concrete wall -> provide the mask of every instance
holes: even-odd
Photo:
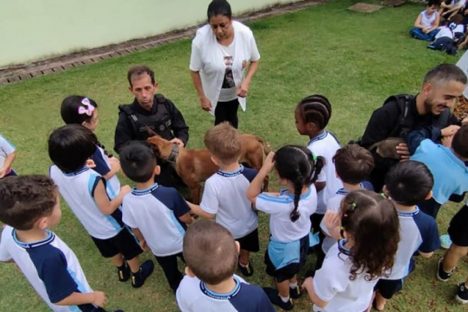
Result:
[[[0,68],[8,65],[22,63],[72,52],[126,41],[131,39],[142,38],[193,25],[202,22],[206,19],[206,10],[210,0],[75,0],[0,0]],[[230,0],[234,15],[249,11],[258,10],[279,3],[294,2],[298,0]]]

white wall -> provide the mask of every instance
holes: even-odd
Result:
[[[211,0],[70,0],[0,0],[0,68],[8,65],[22,63],[72,52],[126,41],[131,39],[142,38],[198,24],[206,19],[206,9]],[[298,0],[231,0],[230,2],[234,15],[249,11],[258,10],[279,3],[294,2]]]

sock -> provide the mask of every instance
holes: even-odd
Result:
[[[280,295],[279,294],[280,299],[285,303],[287,303],[290,299],[290,297],[289,296],[285,297],[283,297]]]
[[[289,284],[289,288],[295,289],[298,285],[298,283],[296,282],[292,283],[290,282]]]

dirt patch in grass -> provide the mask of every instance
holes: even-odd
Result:
[[[367,13],[371,13],[379,10],[384,6],[372,4],[359,2],[353,5],[348,8],[349,10],[358,12]]]

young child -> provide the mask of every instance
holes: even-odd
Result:
[[[468,254],[468,228],[466,225],[466,220],[468,220],[468,200],[465,200],[465,204],[453,217],[449,224],[448,233],[452,243],[449,249],[445,253],[443,257],[439,260],[436,275],[439,280],[445,282],[449,280],[460,260]],[[463,304],[468,304],[468,277],[465,281],[459,284],[457,289],[456,300]]]
[[[288,145],[281,148],[275,153],[271,152],[267,157],[261,169],[250,185],[247,191],[247,197],[255,205],[256,209],[270,214],[270,239],[265,257],[266,269],[267,273],[275,278],[277,289],[264,288],[272,303],[277,305],[286,310],[290,310],[294,307],[291,298],[297,298],[301,295],[296,276],[304,263],[309,246],[309,236],[311,228],[310,216],[315,212],[317,205],[317,196],[314,184],[322,164],[322,157],[315,161],[313,155],[306,147]],[[280,185],[286,188],[279,193],[262,193],[262,184],[264,179],[274,167],[277,172]]]
[[[466,2],[466,0],[444,0],[446,1],[441,1],[440,6],[440,12],[439,10],[440,15],[444,17],[448,20],[450,20],[463,9],[464,9]]]
[[[126,281],[131,277],[132,286],[136,288],[141,287],[146,279],[153,271],[153,262],[149,260],[139,266],[138,255],[143,252],[128,228],[122,223],[122,215],[119,208],[124,195],[131,191],[128,185],[122,187],[116,197],[112,199],[111,194],[107,193],[104,180],[101,175],[86,166],[87,159],[96,151],[96,137],[90,130],[80,125],[72,124],[55,129],[49,137],[48,146],[49,157],[54,164],[50,169],[50,176],[58,186],[61,195],[89,234],[103,257],[112,258],[112,262],[117,268],[119,281]]]
[[[457,47],[455,38],[454,31],[457,25],[453,23],[448,23],[448,21],[442,22],[440,27],[437,28],[438,32],[434,37],[434,40],[426,47],[431,49],[444,51],[450,55],[455,55],[457,52]]]
[[[125,224],[132,228],[135,235],[139,240],[142,246],[149,246],[163,270],[170,287],[175,292],[183,276],[177,265],[177,257],[182,258],[182,243],[187,224],[193,222],[189,214],[190,210],[185,201],[175,188],[162,186],[155,183],[155,176],[159,175],[161,169],[157,164],[155,155],[150,147],[139,141],[133,141],[122,147],[120,153],[121,163],[123,171],[128,178],[135,182],[136,186],[131,193],[125,195],[122,204],[122,218]]]
[[[341,229],[343,239],[331,247],[327,254],[321,269],[316,272],[315,276],[306,278],[302,287],[307,291],[310,299],[314,304],[313,311],[367,311],[373,295],[373,289],[377,282],[393,265],[399,239],[399,226],[398,217],[393,203],[379,194],[366,190],[352,191],[343,199],[340,210],[340,217]]]
[[[1,179],[8,176],[15,176],[16,172],[12,169],[12,165],[16,157],[16,150],[14,145],[13,145],[1,135],[0,136],[0,179]]]
[[[107,303],[106,295],[100,291],[94,291],[90,288],[76,255],[57,235],[48,229],[60,223],[61,215],[60,202],[56,186],[50,178],[43,176],[20,176],[0,180],[0,220],[7,225],[3,231],[0,243],[0,261],[14,261],[38,294],[52,311],[105,311],[101,308]]]
[[[97,103],[92,99],[82,96],[73,95],[67,97],[62,101],[61,108],[61,116],[65,124],[79,124],[87,128],[93,132],[95,131],[99,122]],[[116,174],[120,171],[120,163],[118,159],[106,151],[104,146],[98,141],[95,153],[91,156],[92,164],[92,169],[98,172],[101,176],[107,180],[107,191],[112,194],[114,190],[118,191],[120,188],[120,183]]]
[[[438,31],[437,28],[439,25],[440,19],[440,15],[437,10],[438,6],[438,0],[429,0],[427,2],[425,10],[422,11],[415,20],[414,27],[411,28],[409,33],[412,37],[420,40],[431,41],[433,40]]]
[[[422,140],[411,159],[419,161],[425,164],[431,172],[434,178],[434,184],[432,190],[433,195],[431,199],[424,201],[419,204],[419,208],[436,219],[440,206],[447,202],[450,196],[454,194],[461,195],[468,190],[468,167],[465,165],[468,160],[468,123],[459,128],[457,132],[455,133],[451,142],[446,143],[449,147],[435,143],[429,139]]]
[[[190,204],[193,213],[208,219],[216,218],[216,222],[228,229],[236,240],[240,243],[239,270],[245,276],[251,276],[253,272],[253,267],[249,259],[251,252],[259,252],[258,225],[258,219],[246,195],[247,188],[257,173],[255,169],[247,168],[239,163],[239,157],[241,150],[241,145],[238,131],[227,122],[223,122],[207,131],[204,138],[204,142],[211,155],[212,161],[219,167],[219,171],[206,180],[200,206]]]
[[[336,243],[339,238],[339,228],[335,230],[333,236],[328,231],[326,225],[327,219],[335,217],[339,212],[341,202],[346,195],[352,191],[363,189],[373,190],[369,182],[364,181],[368,178],[374,167],[374,159],[371,153],[366,149],[356,144],[349,144],[338,150],[333,158],[336,170],[336,175],[343,183],[343,188],[339,189],[334,196],[329,199],[327,203],[327,210],[325,216],[320,225],[323,232],[327,235],[322,244],[323,255],[325,255],[332,245]],[[320,268],[324,258],[317,260],[316,270]]]
[[[414,267],[411,267],[412,257],[415,252],[426,258],[431,257],[434,251],[440,247],[439,237],[437,225],[434,218],[419,210],[416,204],[432,196],[431,190],[433,185],[433,180],[432,175],[425,165],[419,162],[408,160],[410,161],[401,162],[394,166],[388,173],[385,179],[384,191],[390,198],[393,202],[397,210],[400,224],[400,240],[395,258],[395,262],[392,268],[390,275],[379,280],[375,288],[376,292],[374,304],[374,308],[381,312],[384,308],[387,300],[391,299],[394,294],[403,288],[403,279],[407,277]]]
[[[234,274],[236,269],[239,255],[239,243],[235,242],[229,231],[219,224],[208,220],[200,220],[189,227],[183,241],[183,254],[187,264],[186,273],[176,293],[177,304],[182,312],[207,312],[230,311],[255,312],[271,312],[275,311],[261,287],[247,284],[242,278]]]

